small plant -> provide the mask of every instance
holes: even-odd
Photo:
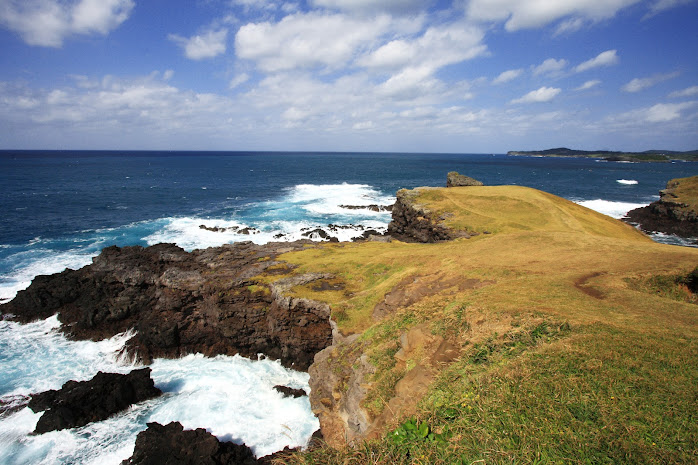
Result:
[[[396,444],[403,444],[425,442],[432,442],[447,443],[446,434],[433,432],[430,427],[426,422],[418,422],[414,419],[409,419],[389,434],[390,439]]]

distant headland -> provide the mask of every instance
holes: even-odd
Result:
[[[666,150],[649,150],[642,152],[627,152],[600,150],[595,151],[577,150],[562,147],[544,150],[528,151],[509,151],[507,155],[534,156],[559,157],[575,157],[600,158],[609,161],[650,162],[666,162],[674,160],[691,161],[698,161],[698,150],[687,151],[683,152]]]

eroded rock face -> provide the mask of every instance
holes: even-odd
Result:
[[[481,182],[471,177],[459,174],[458,172],[452,171],[447,174],[447,183],[446,187],[458,187],[481,186],[485,185]]]
[[[630,223],[638,224],[643,231],[648,232],[659,232],[676,235],[682,237],[689,238],[698,237],[698,215],[692,211],[685,211],[682,204],[677,204],[661,200],[654,202],[647,206],[639,208],[629,211],[623,220]]]
[[[90,381],[67,381],[60,390],[51,390],[32,395],[27,407],[36,412],[45,411],[37,423],[35,433],[40,434],[47,432],[83,426],[91,422],[104,420],[136,403],[155,397],[161,394],[160,390],[156,388],[150,375],[151,368],[143,368],[127,374],[108,373],[98,372]]]
[[[308,300],[287,299],[254,278],[264,272],[271,274],[289,272],[284,264],[273,259],[281,253],[316,246],[307,240],[294,243],[275,243],[262,246],[244,243],[188,252],[172,244],[160,244],[149,247],[108,247],[86,267],[49,276],[37,276],[28,289],[19,292],[15,299],[0,307],[0,311],[23,323],[57,314],[62,324],[62,330],[75,339],[103,339],[134,328],[137,333],[127,344],[127,350],[147,363],[155,357],[177,357],[196,352],[211,356],[222,354],[255,357],[260,353],[281,361],[286,366],[307,370],[315,354],[332,343],[332,332],[329,320],[329,306]]]
[[[438,218],[430,211],[423,206],[416,203],[415,199],[417,195],[415,191],[403,189],[397,192],[397,198],[392,211],[392,220],[388,227],[388,234],[400,240],[407,242],[416,242],[431,243],[450,240],[456,237],[455,233],[443,223],[443,218]]]

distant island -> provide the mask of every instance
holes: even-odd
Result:
[[[576,150],[562,147],[544,150],[530,151],[509,151],[507,155],[532,156],[561,157],[575,157],[600,158],[609,161],[646,162],[668,162],[673,160],[692,161],[698,161],[698,150],[687,151],[683,152],[666,150],[649,150],[642,152],[627,152],[598,150],[594,151]]]

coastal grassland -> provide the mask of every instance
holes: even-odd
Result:
[[[686,209],[698,212],[698,176],[693,176],[693,177],[673,179],[668,183],[666,192],[671,192],[670,197],[672,202],[684,204]]]
[[[295,267],[293,273],[318,272],[331,273],[344,289],[328,292],[307,286],[293,290],[297,295],[328,302],[342,333],[361,333],[344,361],[350,371],[360,350],[377,369],[366,381],[367,394],[362,406],[372,417],[386,420],[375,436],[344,449],[326,447],[286,457],[288,463],[446,463],[695,463],[698,459],[698,305],[633,284],[661,276],[687,276],[698,264],[698,250],[654,243],[630,226],[567,201],[533,189],[503,186],[421,190],[416,201],[442,216],[452,228],[483,232],[472,238],[434,244],[383,243],[335,244],[284,255],[279,258]],[[410,407],[390,415],[389,399],[396,394],[396,385],[413,369],[424,367],[433,375],[429,386]],[[398,360],[402,336],[418,327],[458,348],[458,356],[441,362],[428,347],[420,347]],[[411,418],[436,435],[395,441],[390,434]],[[385,311],[378,317],[374,310],[380,303]],[[334,361],[341,372],[342,356]]]

